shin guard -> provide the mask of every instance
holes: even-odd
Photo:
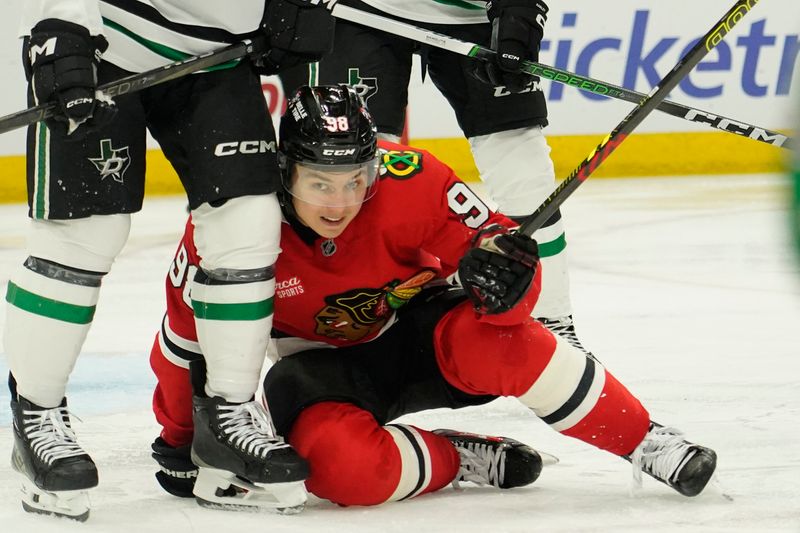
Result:
[[[309,461],[311,475],[306,483],[308,490],[318,496],[342,505],[376,505],[389,501],[401,500],[437,490],[452,482],[459,470],[460,460],[455,447],[445,438],[409,425],[393,424],[381,427],[371,414],[351,404],[335,402],[321,402],[305,409],[295,421],[288,440],[301,455]]]

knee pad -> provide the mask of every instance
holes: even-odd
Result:
[[[344,505],[377,505],[387,500],[396,486],[399,473],[400,456],[389,433],[385,432],[370,413],[351,404],[335,402],[322,402],[304,409],[295,422],[289,436],[289,443],[310,463],[311,475],[306,482],[308,490],[319,497]]]
[[[308,407],[300,414],[289,436],[289,442],[310,464],[311,476],[306,482],[309,491],[320,497],[344,505],[373,505],[405,499],[441,488],[452,481],[457,473],[460,461],[457,453],[449,440],[401,423],[381,427],[370,413],[352,404],[337,402],[321,402]]]
[[[198,342],[205,357],[208,367],[205,389],[207,394],[221,396],[230,401],[239,402],[247,401],[256,392],[272,325],[272,309],[275,285],[273,265],[279,253],[281,214],[276,194],[247,196],[231,199],[215,207],[206,203],[192,211],[196,249],[201,258],[200,267],[192,282],[192,300]]]
[[[32,220],[28,240],[28,250],[30,255],[66,266],[93,272],[106,273],[110,271],[111,266],[127,240],[130,229],[130,214],[116,214],[112,215],[93,215],[87,218],[64,220]]]
[[[207,272],[213,272],[217,270],[249,270],[262,269],[276,263],[279,252],[281,217],[280,207],[276,194],[247,196],[230,199],[220,206],[214,208],[206,202],[192,212],[195,245],[201,258],[201,268]]]
[[[540,126],[534,126],[468,138],[477,168],[491,198],[507,216],[523,216],[531,213],[553,192],[555,185],[555,174],[549,148]]]
[[[437,361],[444,377],[452,386],[469,394],[478,395],[518,396],[529,390],[548,363],[555,349],[555,338],[543,325],[531,319],[515,326],[497,326],[475,320],[474,311],[467,302],[452,309],[439,321],[434,332],[434,344]]]

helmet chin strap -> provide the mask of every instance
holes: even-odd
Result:
[[[291,176],[294,168],[295,162],[289,159],[279,151],[278,154],[278,163],[281,174],[281,187],[277,192],[277,196],[283,213],[287,220],[291,218],[295,220],[299,223],[293,201],[293,197],[286,186],[291,183]]]
[[[280,202],[282,212],[286,220],[295,232],[306,245],[311,245],[322,237],[312,229],[301,222],[297,215],[292,199],[293,198],[288,192],[281,190],[278,194],[278,198]]]

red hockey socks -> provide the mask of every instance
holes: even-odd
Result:
[[[158,381],[154,392],[152,406],[157,421],[162,427],[161,437],[171,446],[178,447],[191,443],[194,430],[192,418],[192,391],[188,369],[175,365],[164,356],[157,336],[151,351],[150,363]]]
[[[470,394],[481,395],[488,394],[517,397],[555,430],[618,455],[629,454],[641,442],[649,427],[649,415],[639,401],[599,363],[587,357],[563,339],[554,335],[542,324],[532,319],[516,326],[496,326],[475,320],[474,311],[466,302],[449,311],[437,325],[435,336],[436,356],[443,374],[451,385]]]

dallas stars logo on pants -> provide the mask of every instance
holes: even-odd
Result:
[[[359,95],[366,101],[372,96],[378,92],[378,83],[376,77],[360,77],[360,68],[348,68],[348,85],[354,88]]]
[[[100,156],[96,158],[87,158],[94,164],[101,176],[101,181],[107,177],[111,176],[113,180],[119,183],[123,183],[124,178],[124,174],[130,165],[129,148],[128,146],[116,149],[112,147],[111,139],[102,139],[100,142]]]

